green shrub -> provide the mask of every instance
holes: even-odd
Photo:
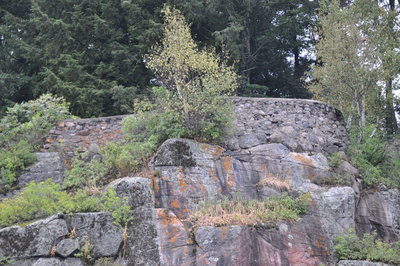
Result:
[[[143,167],[147,165],[149,157],[153,154],[156,146],[149,141],[145,142],[129,142],[125,144],[117,143],[109,143],[100,151],[101,159],[95,159],[89,160],[87,153],[77,153],[72,159],[71,169],[67,171],[63,184],[63,189],[74,189],[86,187],[91,188],[97,188],[107,184],[114,179],[130,175],[141,171]]]
[[[10,147],[22,140],[26,141],[31,145],[35,147],[39,145],[41,141],[47,134],[50,129],[58,120],[70,118],[71,116],[68,110],[68,105],[62,97],[57,97],[50,94],[44,94],[40,98],[25,103],[17,104],[10,108],[8,108],[6,115],[0,120],[0,147]]]
[[[86,191],[80,191],[73,195],[61,190],[60,184],[53,183],[51,179],[44,181],[37,184],[32,181],[26,188],[26,190],[11,199],[4,199],[0,204],[0,227],[5,227],[16,223],[39,218],[60,212],[68,213],[79,212],[100,211],[101,207],[99,199],[96,197],[91,197]]]
[[[388,141],[384,135],[375,134],[373,137],[369,137],[371,129],[367,127],[360,131],[364,133],[364,134],[359,143],[356,136],[359,134],[359,129],[355,129],[350,132],[351,146],[349,151],[351,163],[357,167],[362,175],[365,187],[373,187],[379,184],[383,184],[389,188],[395,187],[400,188],[400,153],[395,150],[389,149]]]
[[[265,198],[264,201],[250,200],[239,198],[229,199],[225,197],[221,200],[213,201],[201,201],[199,204],[199,209],[190,215],[190,219],[192,222],[201,226],[216,226],[233,225],[231,224],[269,227],[273,226],[280,221],[294,221],[299,218],[299,215],[304,214],[307,210],[307,206],[309,202],[309,195],[307,194],[302,195],[296,199],[294,199],[286,194],[280,196]]]
[[[87,191],[79,190],[76,193],[70,194],[61,189],[60,185],[55,183],[50,179],[39,183],[31,182],[26,188],[26,190],[11,199],[5,199],[0,202],[0,228],[12,225],[13,224],[40,218],[60,212],[67,214],[79,212],[87,212],[106,211],[111,212],[115,224],[122,226],[126,225],[133,220],[133,212],[131,208],[127,203],[127,199],[118,197],[112,188],[105,192],[101,199],[95,195],[90,195]]]
[[[342,154],[340,152],[336,152],[334,153],[328,157],[329,166],[333,169],[337,168],[340,164],[342,162],[343,158]]]
[[[66,175],[63,182],[63,188],[68,189],[88,187],[96,187],[105,184],[107,180],[107,174],[108,172],[106,166],[98,159],[94,159],[88,162],[87,153],[78,154],[72,158],[71,170],[66,171]]]
[[[125,197],[121,198],[117,196],[115,191],[113,188],[109,188],[103,195],[101,198],[103,210],[111,212],[113,218],[113,222],[117,225],[124,227],[128,225],[133,219],[133,211],[128,204],[128,199]]]
[[[372,235],[368,234],[364,234],[363,238],[361,239],[357,236],[354,229],[350,229],[348,233],[342,236],[337,236],[334,240],[335,245],[333,249],[338,260],[363,260],[383,262],[387,263],[396,264],[396,265],[400,263],[400,240],[392,244],[387,243],[377,238],[376,232]]]
[[[103,158],[103,162],[107,169],[110,176],[117,177],[122,177],[127,176],[131,174],[140,172],[144,166],[146,166],[148,159],[153,153],[156,146],[149,142],[145,142],[141,143],[137,142],[131,142],[133,143],[121,144],[111,143],[107,144],[106,148],[102,152]]]
[[[0,120],[0,192],[4,192],[11,189],[17,179],[19,173],[28,165],[35,161],[36,157],[33,151],[37,149],[42,140],[48,133],[53,124],[59,120],[71,117],[68,110],[68,105],[63,98],[56,97],[50,94],[44,94],[38,99],[24,103],[16,104],[12,107],[8,109],[6,115]]]
[[[24,170],[27,165],[31,164],[37,160],[36,156],[33,152],[33,148],[25,141],[21,139],[15,146],[8,148],[0,148],[0,188],[4,188],[1,190],[9,190],[15,182],[20,171]]]

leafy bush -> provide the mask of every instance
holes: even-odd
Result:
[[[380,239],[377,239],[376,232],[372,235],[368,234],[364,234],[363,238],[361,239],[357,236],[354,229],[350,229],[348,233],[342,236],[337,236],[334,240],[335,245],[333,249],[338,259],[343,260],[361,260],[376,261],[395,264],[400,264],[400,240],[395,243],[391,244],[385,242]]]
[[[264,201],[251,200],[247,200],[239,198],[233,199],[224,198],[220,200],[212,202],[208,201],[201,201],[199,204],[199,209],[190,215],[190,220],[195,223],[201,226],[220,226],[236,224],[239,225],[244,225],[268,227],[275,225],[278,221],[294,221],[299,218],[299,215],[306,212],[309,201],[309,194],[304,194],[296,199],[294,199],[286,194],[281,196],[265,198]]]
[[[51,127],[59,120],[71,117],[67,107],[69,106],[62,97],[57,97],[50,94],[44,94],[40,98],[25,103],[17,104],[10,108],[8,108],[6,115],[0,120],[0,147],[9,147],[22,140],[27,141],[30,145],[35,146],[39,145],[42,138],[46,136]]]
[[[0,192],[10,190],[15,182],[20,171],[37,159],[33,151],[38,148],[41,141],[47,134],[50,129],[56,121],[70,117],[68,109],[68,105],[63,98],[56,97],[50,94],[45,94],[38,99],[24,103],[16,104],[12,107],[8,109],[6,115],[0,120]]]
[[[7,190],[9,190],[16,180],[18,172],[25,169],[26,166],[36,161],[36,155],[33,153],[32,148],[27,142],[22,140],[16,145],[10,148],[0,148],[0,188]]]
[[[78,154],[72,158],[72,164],[70,170],[66,171],[66,175],[63,182],[63,189],[81,188],[85,186],[88,187],[96,187],[103,184],[107,181],[107,169],[105,165],[98,159],[94,159],[88,162],[87,153]]]
[[[5,227],[15,223],[39,218],[60,212],[68,213],[81,212],[100,211],[101,207],[99,199],[96,197],[92,197],[86,192],[82,190],[73,195],[68,194],[66,191],[62,191],[60,185],[55,183],[50,178],[44,182],[41,182],[37,184],[32,181],[26,188],[26,190],[11,199],[4,199],[0,204],[0,227]]]
[[[125,197],[121,198],[117,196],[115,191],[113,188],[109,188],[103,195],[101,198],[103,210],[111,212],[113,219],[115,224],[120,226],[125,227],[133,220],[133,211],[128,204],[128,199]]]

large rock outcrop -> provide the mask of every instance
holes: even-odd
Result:
[[[184,139],[170,139],[162,145],[151,161],[151,167],[159,174],[153,178],[152,185],[156,201],[156,206],[164,210],[158,212],[158,224],[160,239],[161,262],[165,265],[173,265],[177,262],[191,261],[197,264],[202,263],[220,265],[263,265],[267,262],[271,265],[308,264],[329,263],[332,241],[335,236],[343,234],[350,228],[354,228],[355,194],[351,187],[340,187],[326,188],[312,184],[320,179],[334,178],[324,153],[309,154],[292,152],[282,144],[263,144],[238,151],[230,151],[218,146],[207,145]],[[307,215],[294,224],[282,224],[279,229],[254,229],[238,226],[219,228],[191,228],[184,222],[191,210],[195,208],[200,200],[213,200],[222,196],[233,197],[238,195],[250,199],[262,199],[268,196],[277,195],[283,192],[298,193],[310,193],[312,201]],[[243,254],[253,254],[243,258]]]
[[[124,228],[114,225],[110,213],[90,213],[67,216],[59,214],[23,227],[16,226],[0,229],[0,257],[10,257],[15,260],[9,265],[81,265],[88,262],[73,257],[89,242],[92,246],[90,255],[95,259],[107,258],[111,263],[115,262],[126,265],[326,265],[332,264],[333,237],[346,233],[349,228],[356,228],[360,234],[377,230],[379,235],[389,241],[399,239],[400,221],[400,196],[397,190],[365,192],[361,188],[362,181],[357,170],[345,158],[349,141],[341,112],[322,102],[308,100],[237,98],[232,100],[236,115],[234,123],[235,131],[221,146],[205,144],[185,139],[171,139],[162,144],[152,159],[149,166],[154,174],[152,178],[122,178],[111,183],[119,197],[126,197],[134,213],[134,219],[123,238]],[[274,227],[222,226],[194,226],[187,218],[202,200],[238,197],[259,200],[286,192],[294,197],[306,192],[311,196],[307,212],[295,222],[281,222]],[[95,154],[104,143],[119,141],[122,137],[120,121],[123,117],[60,121],[48,137],[44,149],[64,150],[66,157],[57,159],[67,164],[72,153],[80,148]],[[344,159],[335,169],[330,168],[328,157],[335,152],[340,152]],[[356,261],[341,261],[338,265],[371,265]],[[43,180],[40,171],[47,172],[38,168],[38,176],[26,176],[25,180]],[[122,259],[121,252],[126,244],[127,255]],[[344,177],[348,178],[344,184],[339,184]]]

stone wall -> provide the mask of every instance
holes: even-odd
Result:
[[[59,121],[56,126],[51,129],[47,137],[43,146],[43,150],[57,151],[62,153],[64,158],[64,163],[67,164],[73,155],[75,151],[87,151],[91,149],[97,150],[107,142],[115,142],[121,140],[123,136],[121,129],[121,121],[126,116],[122,115],[120,116],[104,117],[100,118],[86,119],[71,119]]]
[[[346,151],[349,144],[349,139],[345,127],[343,117],[340,111],[325,103],[319,101],[299,99],[267,98],[250,98],[238,97],[233,99],[237,119],[234,124],[235,130],[235,137],[230,140],[230,148],[234,150],[250,148],[261,144],[274,143],[283,143],[290,151],[299,152],[321,152],[329,154],[338,151]]]
[[[299,152],[321,152],[328,154],[338,151],[346,151],[349,141],[341,112],[325,103],[317,101],[300,99],[254,98],[234,97],[233,102],[237,120],[233,124],[234,136],[227,140],[227,148],[231,150],[245,149],[268,143],[283,143],[290,151]],[[53,150],[61,152],[67,165],[75,150],[87,151],[92,149],[96,150],[108,142],[115,142],[122,139],[121,122],[125,116],[113,116],[100,118],[59,121],[55,127],[51,130],[43,146],[44,150]]]

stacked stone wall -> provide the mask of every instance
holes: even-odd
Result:
[[[230,141],[230,148],[235,150],[248,148],[262,144],[271,143],[281,143],[288,147],[290,151],[301,152],[322,152],[328,154],[339,151],[346,151],[349,144],[349,138],[344,124],[344,120],[341,112],[335,108],[325,103],[319,101],[299,99],[265,98],[248,98],[238,97],[233,100],[236,116],[236,120],[234,124],[234,137]]]
[[[299,152],[321,152],[329,154],[338,151],[346,151],[349,143],[348,137],[341,112],[325,103],[317,101],[300,99],[254,98],[234,97],[233,102],[237,120],[233,123],[234,136],[227,140],[228,148],[232,150],[246,149],[255,146],[268,143],[282,143],[292,151]],[[68,162],[76,150],[87,151],[91,149],[97,150],[108,142],[116,142],[122,140],[121,122],[125,115],[92,119],[64,120],[58,122],[56,126],[51,130],[43,146],[44,150],[53,150],[61,152]]]
[[[83,152],[92,150],[97,150],[108,142],[115,142],[120,141],[123,137],[121,121],[126,116],[122,115],[123,116],[116,116],[88,119],[70,119],[57,122],[56,126],[51,129],[47,137],[43,146],[43,150],[57,151],[62,153],[64,159],[64,163],[68,165],[75,151],[81,151]]]

